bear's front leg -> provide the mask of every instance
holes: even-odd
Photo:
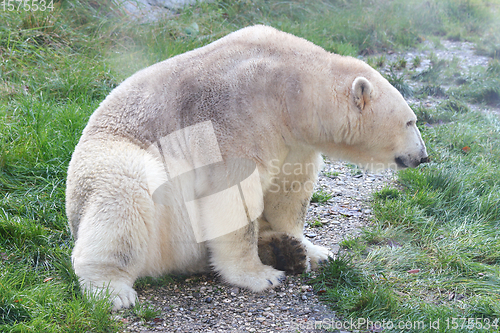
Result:
[[[269,224],[272,231],[279,232],[283,232],[293,236],[302,241],[307,251],[307,255],[310,259],[311,268],[314,269],[323,262],[327,261],[329,257],[333,257],[333,255],[327,248],[313,244],[308,240],[304,238],[303,233],[306,214],[319,170],[322,164],[322,159],[320,154],[316,152],[298,151],[291,151],[279,167],[279,172],[276,164],[273,171],[277,171],[272,176],[271,185],[267,191],[264,198],[264,210],[263,217]]]
[[[285,281],[285,273],[263,264],[259,258],[257,245],[258,239],[258,225],[255,220],[246,226],[238,230],[211,240],[207,241],[211,254],[211,264],[216,272],[218,272],[225,281],[230,284],[248,289],[254,292],[260,292],[266,289],[273,288]]]

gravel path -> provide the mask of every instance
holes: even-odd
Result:
[[[140,302],[148,304],[160,314],[145,323],[129,310],[117,312],[117,318],[125,323],[126,327],[123,332],[311,332],[327,332],[323,329],[315,329],[313,323],[324,319],[337,320],[335,312],[320,302],[306,281],[297,276],[288,276],[282,287],[259,294],[223,284],[214,274],[206,274],[177,279],[160,287],[147,287],[138,291]],[[391,171],[375,175],[363,173],[345,163],[333,163],[326,161],[315,190],[320,188],[334,196],[324,204],[311,204],[308,211],[305,234],[313,243],[330,248],[333,253],[337,253],[339,249],[339,242],[346,238],[355,236],[361,228],[369,223],[371,216],[370,202],[372,193],[384,187],[395,179]],[[426,47],[419,51],[388,55],[387,64],[403,57],[409,62],[418,55],[423,61],[419,69],[423,70],[430,65],[428,59],[431,51],[440,59],[459,58],[465,72],[472,66],[487,66],[488,58],[475,55],[473,45],[469,43],[442,41],[442,48],[436,50],[428,41]],[[412,103],[422,103],[429,107],[440,102],[434,98],[424,101],[408,101]],[[321,222],[321,226],[311,226],[316,221]],[[488,110],[500,113],[498,109]]]

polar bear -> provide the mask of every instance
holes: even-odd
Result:
[[[227,283],[257,292],[278,286],[285,278],[284,267],[280,270],[263,263],[259,257],[259,235],[272,241],[299,242],[298,255],[307,258],[312,269],[331,255],[327,249],[313,244],[303,237],[305,215],[322,160],[321,153],[333,158],[352,162],[373,170],[415,167],[428,160],[425,146],[416,124],[416,117],[399,92],[375,70],[360,60],[330,53],[310,42],[267,26],[251,26],[232,33],[208,45],[153,65],[136,73],[114,89],[91,116],[70,161],[67,180],[66,209],[71,231],[75,241],[71,261],[84,289],[95,294],[109,289],[114,309],[132,306],[137,298],[132,284],[138,277],[174,273],[190,273],[214,270]],[[274,254],[272,248],[263,257]],[[235,173],[234,179],[223,177]]]

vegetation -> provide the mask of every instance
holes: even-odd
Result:
[[[423,168],[400,173],[399,186],[381,192],[374,200],[375,222],[359,238],[346,240],[343,244],[349,254],[334,261],[316,278],[318,288],[325,288],[325,299],[345,316],[392,320],[407,319],[435,320],[456,317],[499,319],[499,245],[497,231],[499,221],[500,127],[498,117],[471,111],[466,103],[499,105],[499,67],[497,58],[500,51],[498,0],[439,0],[350,1],[328,0],[309,2],[295,0],[275,2],[262,0],[217,1],[188,7],[170,18],[147,23],[131,19],[112,0],[98,1],[70,0],[55,2],[53,11],[0,10],[0,332],[117,332],[121,326],[110,314],[108,302],[82,296],[70,263],[70,252],[73,245],[65,216],[64,197],[66,170],[72,152],[91,113],[117,84],[140,68],[208,43],[244,26],[261,22],[308,39],[330,51],[353,56],[378,54],[371,64],[380,67],[389,62],[382,52],[404,50],[430,38],[473,41],[481,53],[492,58],[489,68],[477,68],[469,73],[460,73],[458,66],[435,59],[427,73],[412,72],[424,59],[407,63],[401,59],[393,66],[395,83],[408,90],[408,82],[422,82],[426,90],[409,92],[446,98],[437,108],[414,106],[422,121],[420,125],[433,162]],[[136,315],[148,320],[157,315],[154,309],[137,306]],[[451,78],[460,84],[446,90],[444,80]]]
[[[316,203],[322,203],[326,202],[333,197],[332,196],[332,195],[328,193],[327,193],[322,189],[320,189],[312,194],[311,201],[311,202]]]

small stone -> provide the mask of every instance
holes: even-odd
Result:
[[[317,237],[317,234],[315,233],[310,232],[312,233],[307,233],[306,236],[310,238],[314,238]]]
[[[210,297],[206,297],[205,300],[206,303],[211,303],[212,302],[212,298]]]
[[[331,194],[331,195],[335,197],[336,196],[342,196],[342,191],[337,189],[336,189],[332,191]]]
[[[234,287],[230,289],[229,290],[230,294],[235,294],[235,295],[239,293],[240,289],[238,287]]]
[[[257,317],[256,320],[262,323],[263,322],[267,319],[264,317]]]
[[[302,295],[301,298],[303,300],[307,300],[307,296],[306,295]]]

